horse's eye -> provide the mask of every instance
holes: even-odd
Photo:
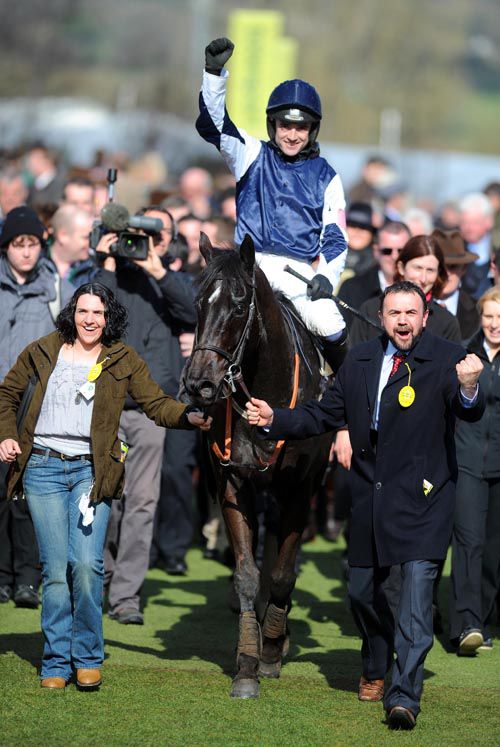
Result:
[[[236,315],[240,316],[244,314],[245,310],[245,306],[242,304],[236,304],[233,310]]]

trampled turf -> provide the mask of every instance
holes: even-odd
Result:
[[[318,540],[304,547],[301,573],[290,618],[291,638],[290,652],[280,680],[261,680],[261,698],[251,701],[230,700],[229,691],[235,656],[237,617],[227,609],[228,569],[213,561],[204,560],[197,548],[188,553],[189,574],[186,578],[171,577],[158,570],[150,571],[144,588],[145,626],[124,626],[105,618],[106,660],[103,672],[104,683],[99,692],[79,692],[72,684],[63,691],[43,691],[36,678],[42,644],[38,611],[16,609],[12,602],[0,606],[0,745],[36,745],[40,747],[62,745],[180,745],[244,745],[277,747],[295,745],[388,745],[395,744],[468,746],[500,744],[500,640],[495,639],[493,652],[480,652],[474,659],[461,659],[446,650],[446,635],[437,640],[426,662],[426,677],[422,709],[414,733],[388,732],[381,704],[359,703],[356,696],[360,662],[359,642],[345,602],[345,590],[339,567],[340,547]],[[442,608],[446,614],[447,577],[442,582]]]

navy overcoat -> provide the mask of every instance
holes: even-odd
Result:
[[[320,402],[312,401],[293,410],[276,409],[272,427],[266,437],[300,439],[348,426],[353,452],[350,472],[352,499],[349,563],[354,566],[387,566],[411,560],[438,560],[446,556],[452,529],[457,471],[454,437],[455,415],[467,421],[479,420],[484,410],[484,400],[481,390],[473,408],[466,409],[461,402],[455,364],[465,356],[465,350],[459,345],[434,336],[425,331],[406,359],[411,371],[411,385],[415,391],[415,401],[406,409],[399,404],[398,394],[409,378],[408,369],[403,364],[382,391],[376,444],[373,432],[373,416],[386,338],[382,336],[352,348],[340,369],[335,382]]]

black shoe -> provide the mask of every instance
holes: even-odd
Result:
[[[461,633],[458,644],[458,656],[474,656],[476,652],[484,643],[483,635],[481,629],[469,628]]]
[[[26,608],[37,609],[40,602],[38,594],[35,588],[30,585],[19,585],[16,590],[13,597],[16,606],[20,608]]]
[[[7,603],[12,597],[12,590],[10,586],[6,585],[2,585],[1,587],[0,585],[0,603]]]
[[[115,620],[122,624],[144,625],[144,616],[140,611],[132,608],[120,608],[113,611],[109,611],[108,614],[109,618]]]
[[[388,724],[390,729],[395,730],[412,730],[416,724],[416,718],[409,708],[401,706],[394,706],[388,714]]]
[[[182,558],[171,557],[166,559],[164,566],[166,573],[170,575],[185,575],[187,572],[187,565],[184,559]]]

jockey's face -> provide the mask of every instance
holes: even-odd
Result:
[[[311,123],[292,123],[276,119],[276,126],[275,142],[283,153],[287,156],[291,157],[295,156],[299,153],[307,146],[309,138],[309,134],[311,127]]]

